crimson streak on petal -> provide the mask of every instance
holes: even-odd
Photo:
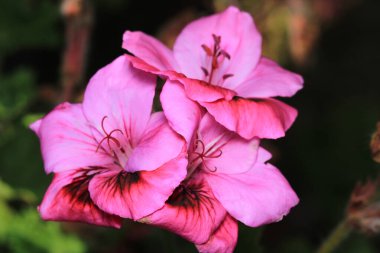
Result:
[[[39,211],[43,220],[76,221],[89,223],[92,224],[120,228],[122,221],[120,217],[106,213],[97,207],[90,197],[88,189],[89,183],[94,176],[106,170],[105,168],[99,167],[88,167],[79,169],[56,173],[52,182],[39,208]]]
[[[188,182],[183,183],[177,187],[162,209],[143,219],[141,221],[167,229],[180,235],[186,239],[197,244],[201,244],[206,242],[210,236],[219,226],[226,214],[225,210],[220,203],[216,200],[207,183],[203,180],[201,175],[197,175]]]

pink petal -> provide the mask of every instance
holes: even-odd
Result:
[[[152,171],[162,166],[162,165],[178,156],[182,152],[186,152],[186,143],[179,135],[170,128],[164,115],[161,111],[153,114],[144,133],[143,137],[132,152],[127,162],[125,169],[130,172],[139,171]]]
[[[29,127],[37,136],[39,136],[39,131],[42,121],[42,119],[38,119],[40,120],[37,120],[31,124],[30,123]]]
[[[89,189],[92,199],[100,208],[108,213],[117,215],[126,218],[139,219],[163,207],[165,202],[186,175],[187,160],[184,153],[181,156],[171,161],[159,168],[153,171],[143,171],[130,173],[125,171],[115,169],[104,173],[97,174],[90,182]]]
[[[231,216],[249,226],[256,227],[265,224],[278,221],[282,219],[284,215],[288,214],[291,208],[298,204],[298,197],[282,174],[273,166],[269,164],[263,164],[257,163],[252,169],[244,173],[238,174],[228,175],[220,173],[209,173],[207,179],[216,197],[226,209]]]
[[[168,70],[162,70],[153,66],[141,59],[137,57],[130,55],[125,55],[125,56],[131,63],[133,67],[144,71],[150,73],[159,75],[163,72],[165,72]],[[173,70],[172,72],[174,72]]]
[[[123,48],[134,54],[134,55],[143,60],[149,64],[161,70],[177,70],[178,66],[174,58],[172,51],[159,41],[152,37],[141,32],[126,31],[123,36]]]
[[[257,162],[260,163],[264,164],[265,163],[271,159],[272,158],[272,154],[268,151],[261,147],[259,147],[257,157]]]
[[[221,124],[228,129],[237,133],[244,138],[251,139],[255,137],[276,139],[284,136],[286,131],[293,123],[297,115],[297,111],[293,108],[280,101],[273,99],[268,99],[256,101],[240,98],[231,101],[221,100],[210,103],[201,102],[201,105],[205,107],[210,114]]]
[[[202,108],[198,104],[187,98],[182,85],[177,82],[167,80],[165,84],[161,93],[160,98],[161,103],[166,117],[168,121],[170,126],[178,133],[184,137],[188,144],[189,144],[193,136],[195,129],[197,129],[202,115]]]
[[[215,121],[215,119],[207,113],[202,119],[198,133],[198,142],[201,141],[205,147],[207,154],[202,168],[206,171],[214,171],[218,173],[224,173],[228,174],[232,173],[241,173],[249,170],[253,166],[256,161],[259,141],[256,137],[251,140],[246,140],[238,135],[228,130]],[[200,154],[202,148],[199,142],[198,145],[198,151]]]
[[[285,97],[290,97],[292,96],[303,87],[303,78],[299,75],[292,72],[286,70],[281,67],[273,61],[263,57],[260,61],[256,68],[248,78],[244,82],[240,84],[234,89],[241,97],[250,98],[266,98],[278,96]]]
[[[130,61],[135,68],[154,74],[165,77],[172,81],[179,81],[183,85],[186,92],[187,97],[195,101],[206,102],[210,102],[215,101],[220,99],[224,99],[231,100],[237,93],[232,90],[217,86],[209,84],[203,81],[195,79],[188,78],[182,74],[174,71],[166,70],[160,70],[140,59],[133,56],[125,55]]]
[[[206,243],[210,236],[219,226],[226,214],[225,210],[215,198],[206,182],[199,177],[197,178],[192,178],[190,182],[185,186],[181,185],[174,191],[173,195],[169,198],[164,207],[151,215],[139,221],[142,222],[158,226],[178,234],[188,240],[197,244]]]
[[[207,242],[203,244],[195,245],[200,253],[233,253],[236,246],[238,235],[238,225],[236,220],[229,215],[226,215],[226,217],[215,232],[211,236]]]
[[[160,70],[140,59],[132,56],[126,56],[131,62],[134,67],[141,70],[158,75],[165,77],[172,81],[179,81],[183,85],[186,92],[187,97],[195,101],[211,102],[220,99],[225,98],[223,99],[231,100],[237,93],[232,90],[228,89],[222,87],[211,85],[201,80],[189,78],[182,74],[174,71],[166,70]]]
[[[231,100],[236,94],[234,91],[220,87],[212,85],[200,80],[192,79],[180,76],[175,75],[167,75],[170,80],[176,80],[180,81],[183,85],[187,96],[191,99],[198,102],[212,102],[221,99]]]
[[[96,137],[99,142],[106,136],[102,128],[102,121],[106,118],[104,122],[104,128],[108,133],[114,130],[119,131],[115,135],[118,140],[125,146],[129,146],[134,147],[140,140],[148,122],[151,114],[156,81],[154,76],[133,68],[125,55],[119,57],[111,63],[97,72],[92,78],[89,83],[84,96],[83,108],[85,115],[91,124],[96,130]]]
[[[91,130],[82,112],[82,105],[76,104],[63,103],[55,108],[51,113],[44,117],[40,123],[38,134],[40,138],[42,154],[46,171],[47,173],[68,170],[80,167],[110,165],[113,161],[109,155],[101,150],[96,151],[98,145],[91,133]]]
[[[232,86],[245,80],[257,64],[261,53],[261,37],[249,13],[239,11],[236,7],[229,7],[223,12],[196,20],[185,27],[176,40],[174,47],[174,56],[180,66],[182,73],[192,78],[203,80],[205,76],[201,67],[209,68],[210,63],[202,46],[203,45],[213,48],[213,34],[221,37],[221,48],[230,54],[231,59],[224,62],[216,76],[214,84],[218,83],[224,74],[234,74],[234,76],[227,79],[223,84],[224,87]]]
[[[42,202],[38,209],[42,218],[45,220],[66,221],[76,221],[105,226],[120,228],[122,222],[121,218],[104,212],[95,205],[91,199],[88,190],[88,183],[95,174],[103,169],[94,167],[90,168],[80,169],[67,171],[55,174],[54,178],[46,193]]]

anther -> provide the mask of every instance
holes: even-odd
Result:
[[[213,54],[212,50],[207,46],[204,44],[201,45],[201,46],[208,56],[212,56]]]
[[[209,73],[206,68],[202,67],[201,68],[205,76],[208,76],[209,74]]]
[[[221,41],[221,36],[218,36],[214,34],[212,34],[213,39],[215,43],[215,44],[219,46],[219,45]]]
[[[231,57],[225,50],[221,50],[220,53],[222,55],[228,59],[229,61],[231,58]]]
[[[225,75],[224,74],[222,78],[224,79],[222,80],[225,80],[235,75],[231,74],[226,74]]]

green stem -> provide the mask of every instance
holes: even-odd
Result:
[[[348,236],[351,233],[352,229],[350,225],[348,224],[346,220],[345,220],[339,224],[332,232],[326,240],[325,240],[317,251],[317,253],[332,253]]]

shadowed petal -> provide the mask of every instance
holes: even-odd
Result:
[[[173,55],[172,51],[159,41],[152,37],[141,32],[126,31],[123,36],[123,48],[127,50],[139,58],[143,60],[149,64],[161,70],[178,70],[178,67]]]
[[[109,213],[118,215],[125,218],[138,219],[150,214],[163,206],[168,198],[186,175],[187,160],[184,154],[179,157],[171,161],[159,168],[153,171],[141,171],[132,173],[115,169],[104,173],[100,173],[93,178],[90,183],[89,188],[93,201],[103,210]]]
[[[80,167],[93,166],[99,166],[112,163],[112,158],[101,150],[96,151],[98,144],[92,135],[91,130],[82,112],[82,105],[76,104],[63,103],[57,107],[40,121],[38,133],[40,138],[42,154],[46,172],[56,172],[65,170],[69,170]],[[32,127],[37,127],[36,123]]]
[[[256,68],[248,78],[243,83],[239,84],[234,89],[238,94],[239,96],[247,98],[266,98],[279,96],[284,97],[290,97],[292,96],[303,87],[303,78],[299,75],[284,69],[277,64],[273,61],[263,57],[260,61]]]
[[[238,236],[238,225],[236,220],[227,214],[224,220],[217,229],[211,236],[207,242],[203,244],[195,245],[200,253],[233,253],[237,242]]]
[[[226,209],[231,216],[249,226],[256,227],[265,224],[278,221],[282,219],[284,215],[288,214],[291,208],[298,204],[298,197],[282,174],[273,166],[269,164],[256,164],[252,169],[244,173],[238,174],[232,174],[228,175],[220,173],[208,174],[207,179],[216,197]]]
[[[204,80],[204,73],[200,67],[209,68],[208,63],[211,63],[207,60],[206,53],[202,45],[212,48],[214,43],[213,35],[221,36],[221,48],[230,55],[230,60],[224,61],[222,66],[219,67],[218,72],[214,74],[216,82],[221,79],[224,74],[234,74],[234,76],[224,81],[223,86],[228,87],[236,83],[241,83],[247,77],[257,64],[261,53],[261,36],[257,30],[251,17],[248,13],[239,11],[236,7],[229,7],[223,12],[210,16],[201,18],[188,24],[182,31],[178,37],[174,45],[174,56],[180,66],[182,73],[191,78]]]
[[[111,63],[97,72],[91,79],[84,94],[83,109],[86,117],[94,128],[95,135],[98,141],[102,140],[105,134],[103,128],[108,132],[115,130],[119,131],[117,138],[125,148],[129,146],[134,147],[139,142],[149,120],[152,109],[153,98],[155,89],[155,77],[132,67],[127,57],[124,55],[119,57]],[[103,122],[104,117],[108,118]]]
[[[215,198],[206,182],[199,178],[193,178],[185,185],[180,185],[169,198],[164,207],[151,215],[140,220],[142,222],[158,226],[178,234],[188,240],[197,244],[201,244],[206,242],[210,236],[219,226],[226,214],[225,210]]]
[[[143,170],[148,171],[154,170],[160,167],[167,162],[178,156],[184,147],[186,142],[176,133],[170,128],[164,115],[162,112],[157,112],[152,115],[145,132],[136,148],[132,152],[126,164],[126,170],[130,172],[139,171]]]
[[[160,99],[165,115],[168,120],[170,126],[178,133],[184,137],[189,145],[193,135],[196,128],[197,130],[202,114],[202,108],[198,104],[187,98],[182,85],[177,82],[167,80],[165,84],[161,93]]]
[[[255,137],[264,138],[276,139],[284,136],[286,131],[293,123],[297,115],[297,111],[293,108],[280,101],[273,99],[268,99],[257,101],[255,101],[239,98],[230,101],[222,100],[210,103],[201,103],[214,118],[221,124],[228,129],[237,133],[245,139],[251,139]]]
[[[42,218],[45,220],[66,221],[75,221],[88,223],[98,225],[120,228],[122,221],[120,217],[106,213],[98,208],[91,199],[88,190],[88,184],[92,177],[105,169],[97,167],[93,167],[91,168],[87,168],[68,171],[55,174],[54,178],[46,193],[42,202],[38,209]]]

